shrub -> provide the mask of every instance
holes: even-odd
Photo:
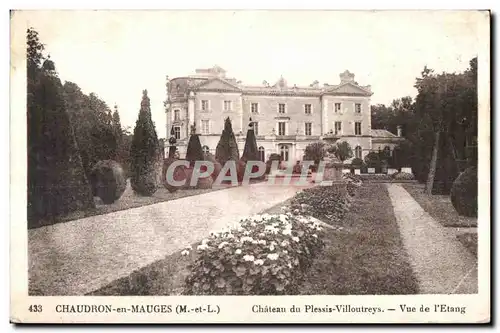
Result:
[[[460,174],[457,178],[453,184],[451,191],[451,201],[455,209],[458,213],[460,215],[472,217],[477,217],[477,187],[478,183],[477,172],[477,167],[470,167]]]
[[[172,193],[178,190],[180,188],[168,182],[167,181],[166,177],[167,171],[171,164],[177,160],[177,159],[169,157],[169,158],[164,159],[162,171],[162,183],[167,190]],[[186,167],[182,165],[178,166],[177,166],[173,172],[173,179],[176,181],[180,181],[187,178],[186,177],[185,171]]]
[[[404,172],[399,172],[392,175],[395,180],[414,180],[415,178],[415,176],[413,174]]]
[[[215,156],[209,153],[207,154],[205,154],[204,158],[206,161],[210,161],[214,166],[214,170],[211,175],[214,181],[218,176],[222,168],[222,165],[216,160]]]
[[[306,189],[296,194],[292,199],[290,207],[291,211],[297,214],[309,215],[322,220],[329,224],[335,224],[340,222],[348,211],[351,205],[351,198],[348,194],[346,184],[335,184],[331,186],[322,186]]]
[[[354,168],[358,168],[358,169],[362,167],[364,163],[362,159],[360,158],[354,158],[351,162],[351,166]]]
[[[278,161],[278,168],[282,161],[281,155],[276,153],[271,153],[268,160],[266,163],[266,174],[269,174],[271,169],[272,163],[274,161]]]
[[[91,174],[91,181],[94,194],[100,198],[104,204],[111,204],[120,198],[126,189],[126,180],[123,169],[120,164],[112,160],[105,160],[103,161],[99,161],[93,168]]]
[[[313,259],[322,249],[324,245],[322,239],[322,228],[310,219],[302,216],[293,216],[289,213],[280,215],[258,215],[242,220],[231,229],[212,234],[210,238],[203,241],[198,247],[200,254],[192,266],[191,272],[186,279],[184,294],[193,295],[270,295],[297,294],[304,275],[311,264]]]
[[[204,178],[200,178],[197,183],[197,188],[200,189],[211,189],[213,185],[214,179],[211,177],[206,177]]]
[[[292,169],[293,174],[300,174],[302,171],[302,164],[301,166],[300,161],[297,161],[295,165],[293,167],[293,171]]]
[[[362,181],[360,176],[348,173],[343,175],[343,179],[345,180],[347,184],[346,187],[347,191],[350,196],[355,196],[356,193],[358,188],[362,185]]]

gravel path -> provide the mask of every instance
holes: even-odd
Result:
[[[471,294],[478,292],[477,260],[456,239],[454,234],[433,219],[413,198],[402,186],[395,184],[387,184],[388,189],[394,211],[406,249],[410,257],[413,268],[420,284],[420,294]]]
[[[291,197],[302,188],[293,185],[283,186],[275,186],[264,183],[260,183],[247,186],[241,186],[155,204],[72,221],[29,230],[28,235],[30,295],[83,295],[126,275],[137,269],[173,253],[186,245],[200,240],[207,236],[211,230],[216,230],[244,216],[258,213]]]

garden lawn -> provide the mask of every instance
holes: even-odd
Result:
[[[447,227],[477,227],[477,218],[461,216],[457,213],[453,206],[449,195],[428,195],[424,193],[424,184],[402,184],[401,186],[410,193],[413,198],[419,203],[422,208],[438,222]]]
[[[355,196],[350,210],[345,217],[340,230],[328,230],[326,235],[324,252],[319,255],[313,264],[301,290],[301,294],[316,295],[364,295],[387,294],[418,294],[418,283],[414,275],[401,238],[391,203],[385,184],[363,184]]]

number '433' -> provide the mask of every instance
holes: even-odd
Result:
[[[42,312],[42,305],[30,305],[29,307],[29,311],[32,312]]]

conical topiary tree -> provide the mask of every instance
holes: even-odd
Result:
[[[259,154],[256,139],[255,133],[254,131],[252,119],[250,117],[249,130],[248,128],[245,144],[243,153],[242,158],[245,162],[248,161],[260,161]]]
[[[130,167],[131,185],[135,193],[145,196],[150,196],[155,193],[157,186],[155,163],[158,157],[159,144],[157,134],[151,117],[150,100],[147,94],[147,90],[144,90],[139,115],[137,120],[131,145],[130,155],[131,163]]]
[[[216,159],[224,166],[225,163],[230,160],[237,161],[239,160],[239,152],[234,133],[232,127],[231,121],[228,116],[225,120],[224,129],[221,136],[218,144],[216,148]]]
[[[204,160],[203,152],[200,140],[198,134],[196,134],[196,128],[194,124],[191,128],[191,133],[188,144],[186,154],[186,160],[190,161],[191,167],[193,167],[195,162]]]
[[[169,139],[169,145],[170,143],[169,149],[168,158],[175,158],[176,148],[177,139],[175,137],[174,125],[173,127],[172,125],[170,133],[171,135]]]
[[[260,161],[257,143],[254,128],[254,124],[250,118],[249,128],[247,132],[245,144],[243,154],[241,160],[245,163],[249,161]],[[255,165],[252,168],[252,173],[257,172],[259,167]],[[243,174],[239,174],[239,179],[243,178]],[[265,177],[264,175],[259,178]],[[245,169],[246,171],[246,166]]]

